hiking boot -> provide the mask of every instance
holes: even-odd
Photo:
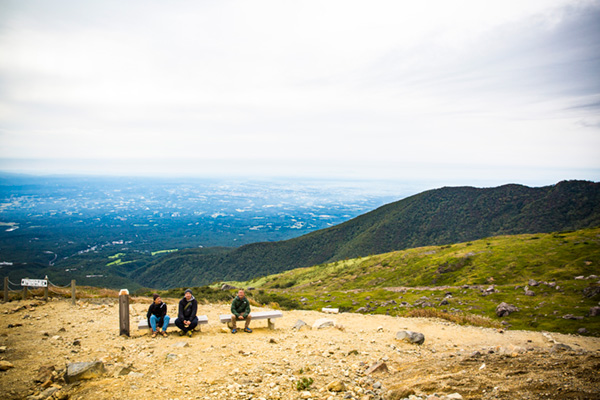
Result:
[[[166,331],[162,331],[161,334],[163,337],[167,337],[168,335]]]
[[[184,336],[185,334],[186,333],[180,330],[179,332],[179,336]]]
[[[236,329],[232,329],[231,332],[233,334],[234,334],[238,331]]]
[[[244,331],[248,333],[252,333],[252,330],[249,328],[244,328]]]
[[[188,331],[187,334],[187,336],[191,338],[192,336],[192,331]]]

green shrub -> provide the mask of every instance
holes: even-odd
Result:
[[[296,382],[296,388],[298,391],[309,390],[310,390],[310,387],[313,383],[314,382],[312,378],[302,377],[301,379]]]

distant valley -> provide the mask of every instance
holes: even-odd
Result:
[[[304,181],[251,181],[229,180],[74,177],[39,177],[19,175],[2,175],[0,179],[0,272],[14,280],[24,277],[39,278],[47,274],[61,284],[75,279],[84,284],[115,287],[132,283],[128,276],[171,251],[190,248],[235,247],[251,243],[284,240],[341,223],[398,198],[398,188],[384,188],[350,182]]]

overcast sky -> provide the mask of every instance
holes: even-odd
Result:
[[[396,180],[435,180],[449,185],[517,183],[543,186],[564,179],[600,179],[600,1],[539,0],[471,1],[126,1],[0,1],[0,170],[33,173],[80,173],[133,175],[268,176],[387,179]]]

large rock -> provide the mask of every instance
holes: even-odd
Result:
[[[418,332],[406,331],[399,331],[396,335],[396,339],[398,340],[402,340],[406,341],[410,343],[421,345],[424,342],[425,338],[423,334]]]
[[[314,329],[320,329],[328,327],[332,327],[335,326],[335,321],[326,318],[322,318],[315,321],[312,327]]]
[[[498,317],[502,317],[510,315],[511,313],[519,311],[519,310],[516,306],[503,302],[497,306],[496,310],[496,314]]]
[[[600,316],[600,306],[595,306],[590,308],[589,315],[591,317]]]
[[[221,290],[228,290],[235,289],[237,288],[228,284],[224,284],[221,286]]]
[[[87,380],[96,378],[102,376],[106,371],[104,365],[101,361],[95,361],[91,362],[81,362],[69,363],[65,375],[65,380],[67,383],[71,383],[82,380]]]

